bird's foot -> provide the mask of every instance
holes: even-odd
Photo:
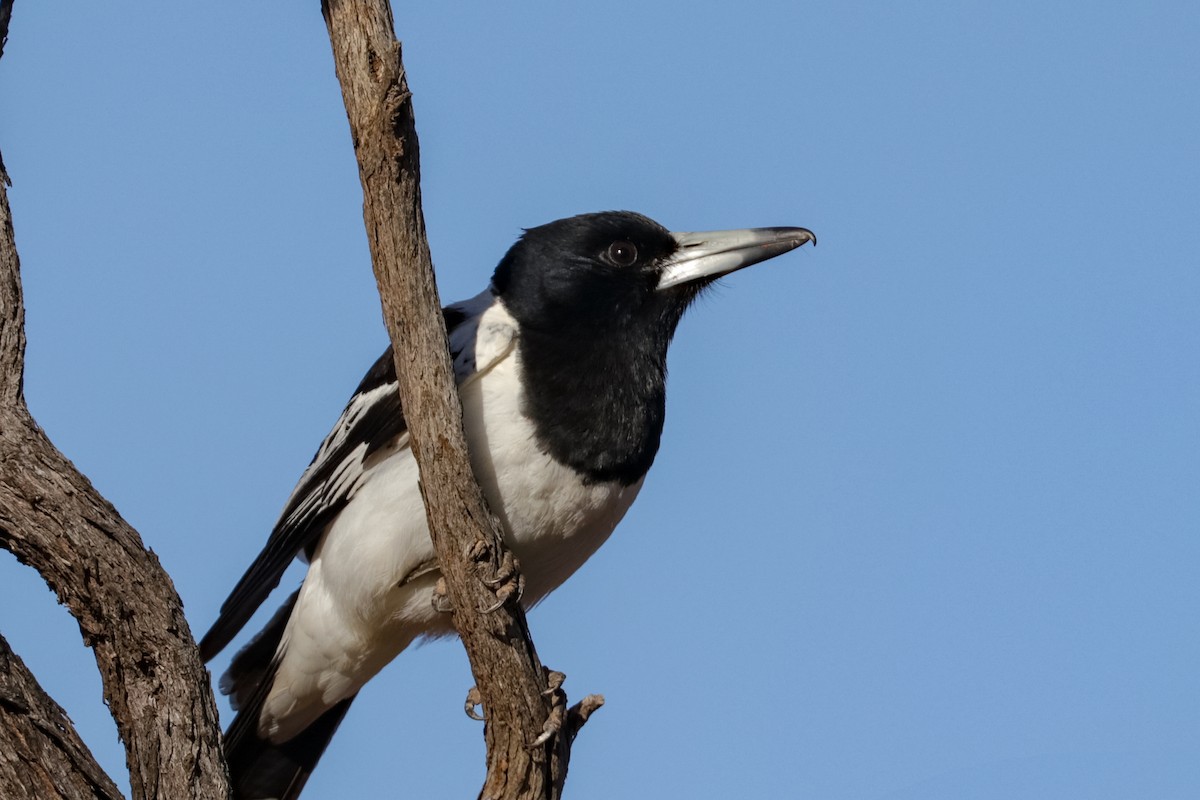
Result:
[[[447,585],[444,577],[439,577],[435,584],[430,602],[437,613],[451,613],[453,610],[453,605],[449,598]]]
[[[548,683],[548,688],[542,694],[545,696],[552,696],[557,693],[561,693],[561,689],[566,679],[566,675],[559,671],[543,667],[544,672]]]
[[[483,613],[492,613],[511,602],[519,602],[523,594],[525,586],[525,579],[519,568],[517,560],[510,551],[505,551],[500,564],[492,577],[480,577],[483,583],[494,590],[497,600],[493,605],[480,610]]]
[[[592,713],[604,705],[604,696],[596,694],[590,694],[568,709],[566,705],[567,697],[562,687],[566,677],[563,673],[544,668],[548,685],[548,689],[543,693],[552,698],[552,706],[542,732],[530,745],[531,748],[542,746],[556,736],[565,736],[569,742],[573,741]]]
[[[566,678],[564,673],[543,667],[548,687],[542,694],[551,698],[551,708],[541,733],[528,745],[530,749],[542,746],[558,735],[564,735],[572,742],[579,731],[594,711],[603,706],[605,701],[603,695],[591,694],[568,709],[566,692],[562,688]],[[464,711],[470,718],[479,721],[485,721],[485,715],[479,712],[483,704],[483,697],[477,686],[472,686],[468,692],[464,704]]]
[[[564,673],[543,667],[548,687],[542,694],[551,698],[551,707],[550,712],[543,726],[542,733],[528,746],[532,749],[543,745],[562,730],[567,715],[566,694],[562,687],[566,677]]]
[[[484,715],[475,710],[482,706],[483,700],[482,695],[477,686],[472,686],[468,692],[464,705],[464,710],[467,716],[476,721],[485,721]]]
[[[480,609],[480,613],[492,613],[509,603],[519,601],[524,594],[525,580],[519,569],[519,563],[510,551],[505,551],[498,566],[491,571],[491,546],[481,540],[475,540],[467,551],[468,558],[475,563],[478,573],[492,571],[491,577],[480,577],[481,581],[493,591],[497,599],[494,604]],[[449,597],[448,587],[444,576],[439,576],[432,591],[431,604],[437,613],[449,613],[453,611],[453,605]]]

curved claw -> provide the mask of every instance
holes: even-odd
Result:
[[[476,708],[481,706],[483,701],[482,695],[479,691],[477,686],[472,686],[468,692],[464,705],[464,710],[467,716],[476,721],[485,721],[485,717],[476,711]]]
[[[566,678],[565,674],[559,671],[543,667],[548,686],[542,695],[552,697],[550,712],[543,726],[542,733],[528,746],[532,749],[543,745],[556,735],[560,734],[564,729],[564,725],[567,719],[566,695],[562,688]]]
[[[517,572],[515,581],[511,574],[499,582],[499,587],[496,591],[497,601],[492,605],[486,608],[480,609],[480,613],[490,614],[512,601],[519,602],[523,595],[525,583],[524,576]]]
[[[542,696],[551,696],[559,691],[565,682],[566,676],[563,672],[543,667],[549,688],[542,692]]]
[[[431,604],[435,611],[440,614],[453,612],[453,605],[450,600],[448,594],[448,590],[444,577],[439,577],[435,585],[431,598]]]
[[[543,727],[542,733],[528,746],[532,749],[543,745],[553,737],[561,732],[566,718],[565,696],[560,696],[556,701]]]
[[[480,613],[485,614],[491,614],[503,607],[507,601],[507,597],[500,597],[493,605],[479,609]]]

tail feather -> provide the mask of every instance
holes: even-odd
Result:
[[[333,706],[301,733],[286,742],[275,744],[257,735],[257,713],[253,714],[253,723],[249,720],[251,709],[247,708],[238,714],[227,733],[225,749],[235,800],[296,800],[353,700],[353,696]],[[260,702],[254,704],[256,713],[262,707]]]
[[[220,682],[221,692],[230,695],[232,705],[238,712],[225,733],[224,746],[235,800],[296,800],[355,697],[350,697],[333,706],[300,733],[287,741],[276,744],[259,735],[259,722],[264,703],[275,678],[280,643],[298,594],[294,593],[265,626],[234,658]]]
[[[280,643],[299,594],[297,589],[280,607],[261,631],[236,653],[219,683],[220,692],[229,696],[233,710],[240,710],[247,705],[254,694],[262,687],[269,688],[274,672]]]

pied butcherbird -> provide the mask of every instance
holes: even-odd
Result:
[[[606,212],[571,217],[527,230],[501,260],[485,292],[444,309],[473,470],[525,577],[521,603],[530,608],[570,577],[609,536],[635,499],[658,450],[664,422],[667,348],[686,308],[718,277],[795,249],[816,237],[804,228],[782,227],[675,234],[642,214]],[[453,633],[450,617],[434,608],[434,587],[439,578],[389,348],[369,370],[293,491],[264,548],[230,594],[200,647],[206,661],[224,649],[271,592],[294,557],[309,563],[303,582],[266,625],[235,657],[220,683],[238,713],[226,734],[225,748],[238,800],[296,798],[349,706],[365,683],[415,640]]]

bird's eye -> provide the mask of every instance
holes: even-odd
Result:
[[[622,240],[612,243],[609,247],[606,254],[609,261],[613,264],[620,267],[628,267],[633,265],[637,261],[638,253],[636,246],[631,242]]]

